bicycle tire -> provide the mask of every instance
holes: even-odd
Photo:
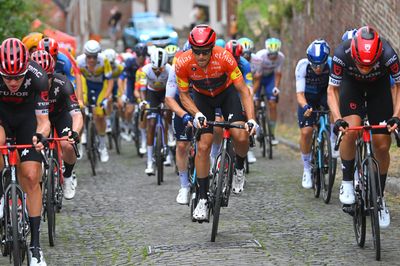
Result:
[[[322,193],[322,197],[325,203],[329,204],[331,197],[334,177],[333,174],[333,166],[331,144],[329,136],[328,131],[324,130],[321,135],[320,148],[321,153],[322,157],[322,166],[320,169],[320,177]]]
[[[96,149],[95,144],[95,130],[93,121],[90,121],[88,124],[88,128],[87,133],[88,131],[87,144],[87,152],[91,167],[93,177],[94,176],[96,176],[96,163],[97,159],[96,157],[97,155],[95,149]]]
[[[141,159],[143,156],[144,155],[140,153],[140,138],[141,140],[140,133],[141,135],[139,128],[139,112],[135,112],[134,117],[134,134],[135,132],[134,140],[137,154]]]
[[[192,222],[196,222],[197,220],[193,218],[193,213],[197,205],[199,198],[199,193],[197,184],[191,185],[190,204],[190,215]]]
[[[7,217],[8,211],[9,210],[7,197],[5,194],[5,190],[7,183],[6,185],[7,180],[10,180],[10,173],[9,168],[4,167],[1,173],[1,181],[2,189],[3,189],[1,193],[3,195],[4,199],[4,204],[3,211],[4,217],[0,221],[0,238],[1,244],[0,242],[2,256],[8,256],[10,251],[10,248],[6,240],[7,221],[8,221]]]
[[[259,115],[260,116],[259,121],[261,121],[261,128],[262,132],[260,132],[260,143],[262,151],[262,157],[265,158],[266,156],[267,151],[266,150],[266,129],[265,114],[263,114],[263,111],[265,110],[262,110]]]
[[[250,170],[250,165],[248,161],[248,156],[246,156],[245,159],[245,170],[246,174],[249,174]]]
[[[320,179],[319,158],[319,147],[317,139],[317,133],[315,129],[314,129],[313,133],[312,142],[312,148],[311,152],[312,156],[311,161],[312,169],[311,173],[312,179],[312,184],[315,198],[319,198],[320,194],[321,184]]]
[[[118,111],[115,110],[114,113],[113,122],[112,133],[113,141],[114,139],[117,154],[121,154],[121,146],[120,125]]]
[[[48,234],[50,247],[55,245],[56,229],[56,206],[55,201],[56,197],[55,190],[57,180],[59,175],[59,171],[58,164],[53,157],[50,162],[48,175],[47,178],[46,201],[46,208],[48,228]]]
[[[379,178],[377,174],[378,172],[372,158],[368,158],[368,176],[367,178],[369,182],[369,196],[370,206],[369,206],[371,221],[372,234],[375,251],[375,257],[378,262],[381,257],[381,241],[380,237],[379,216],[378,193],[381,194],[377,190],[377,186],[376,182]]]
[[[360,247],[364,247],[365,243],[366,231],[366,221],[365,204],[364,200],[362,197],[362,192],[359,187],[355,187],[356,197],[356,201],[353,207],[354,211],[353,220],[353,226],[355,234],[357,245]],[[358,180],[362,180],[361,176]],[[360,171],[357,172],[360,173]]]
[[[16,183],[11,186],[11,200],[12,202],[11,213],[12,237],[12,254],[14,266],[19,266],[22,264],[21,251],[21,244],[19,234],[19,230],[18,225],[19,227],[18,214],[18,209],[17,211],[18,205],[17,206],[18,199]]]
[[[113,148],[113,136],[112,132],[110,132],[105,135],[107,135],[108,145],[109,150],[112,150]]]
[[[161,127],[157,127],[156,132],[156,138],[155,153],[157,172],[157,176],[156,174],[157,180],[157,184],[160,185],[161,185],[163,172],[162,147],[162,136]]]
[[[213,221],[212,225],[211,242],[215,242],[216,237],[218,229],[220,212],[222,200],[222,185],[224,177],[225,165],[226,150],[224,148],[221,155],[219,158],[220,159],[219,164],[219,168],[217,174],[215,175],[217,178],[216,183],[217,181],[216,188],[214,188],[214,194],[213,192],[214,197],[214,201],[212,205],[213,207]],[[218,156],[216,160],[217,166],[218,164]]]

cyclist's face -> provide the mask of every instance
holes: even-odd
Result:
[[[86,61],[88,66],[91,67],[95,67],[97,63],[97,56],[90,55],[86,55]]]
[[[143,65],[146,57],[145,55],[137,55],[136,60],[137,58],[137,62],[140,66]]]
[[[211,57],[212,51],[212,47],[204,47],[206,48],[200,47],[202,48],[196,47],[192,47],[192,50],[196,61],[200,68],[201,67],[206,67]]]
[[[361,74],[365,75],[371,72],[372,68],[373,70],[373,65],[371,66],[365,66],[359,65],[356,61],[356,64],[355,64],[358,69],[359,70]]]
[[[311,64],[311,66],[312,70],[316,73],[314,74],[320,75],[322,73],[325,66],[325,62],[324,64],[318,64],[320,65],[315,64]]]
[[[24,80],[25,75],[20,75],[18,76],[14,76],[10,78],[8,78],[5,76],[2,77],[4,82],[9,90],[12,92],[16,92],[21,86]]]

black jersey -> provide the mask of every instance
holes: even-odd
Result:
[[[34,105],[35,113],[40,115],[41,114],[48,114],[48,109],[49,105],[48,98],[48,77],[45,71],[34,61],[30,60],[28,67],[28,70],[25,76],[22,84],[18,90],[14,92],[10,91],[2,79],[0,79],[0,102],[1,108],[10,108],[14,109],[21,105]]]
[[[62,112],[67,111],[71,113],[80,112],[80,108],[77,99],[73,86],[67,77],[61,74],[55,73],[51,81],[51,84],[49,92],[49,101],[50,105],[49,110],[51,118],[52,117],[56,116]]]
[[[343,42],[335,49],[334,56],[331,63],[333,63],[329,81],[329,85],[340,86],[343,77],[348,77],[357,81],[366,82],[374,81],[388,74],[389,73],[396,83],[400,83],[400,69],[398,56],[387,40],[381,38],[383,51],[380,57],[374,65],[370,73],[365,75],[360,73],[360,72],[356,66],[354,61],[351,56],[351,39]]]

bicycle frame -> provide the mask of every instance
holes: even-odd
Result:
[[[324,131],[330,132],[329,131],[327,128],[327,124],[328,126],[329,122],[328,112],[322,112],[318,111],[318,120],[317,124],[318,132],[317,142],[320,143],[321,143],[322,135]],[[323,160],[322,156],[323,156],[320,149],[318,149],[318,164],[319,168],[322,168],[322,160]],[[323,113],[323,115],[320,114]]]

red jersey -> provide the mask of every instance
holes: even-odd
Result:
[[[189,90],[189,83],[193,84],[193,89],[200,93],[211,97],[215,97],[229,87],[233,83],[243,82],[243,77],[239,68],[232,54],[220,47],[214,47],[211,56],[210,60],[205,70],[198,66],[195,59],[195,56],[191,50],[189,50],[180,55],[176,63],[176,74],[178,87],[180,91],[185,92]]]

